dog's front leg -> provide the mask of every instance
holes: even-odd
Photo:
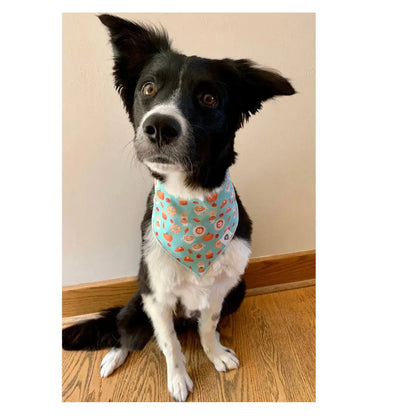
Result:
[[[238,368],[239,364],[239,361],[234,351],[222,345],[219,340],[219,334],[216,330],[218,322],[219,322],[223,299],[219,297],[213,297],[210,302],[210,307],[202,310],[201,311],[198,328],[199,333],[202,346],[207,356],[218,371],[225,371]]]
[[[185,358],[181,350],[181,347],[174,328],[173,319],[173,311],[169,305],[157,301],[154,295],[142,295],[143,301],[144,309],[152,321],[155,335],[159,346],[166,358],[167,369],[168,389],[176,401],[185,401],[189,392],[193,390],[193,383],[188,374],[185,367]]]

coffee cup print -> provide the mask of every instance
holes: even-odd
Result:
[[[198,272],[200,273],[204,273],[205,269],[204,261],[199,261],[197,264]]]
[[[217,212],[214,210],[213,210],[209,212],[209,221],[210,223],[214,223],[217,217]]]
[[[188,214],[186,212],[182,212],[180,215],[180,220],[182,225],[187,225],[188,223]]]
[[[213,258],[214,254],[212,250],[208,250],[205,255],[206,259],[209,259]]]

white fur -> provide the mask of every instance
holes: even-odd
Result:
[[[236,285],[246,266],[251,252],[249,245],[245,240],[235,237],[220,256],[216,259],[201,278],[196,277],[192,272],[181,265],[163,249],[154,236],[150,227],[145,237],[144,254],[149,272],[150,286],[158,302],[168,303],[171,307],[175,305],[178,297],[183,305],[189,310],[200,310],[209,307],[211,292],[218,293],[223,297]]]
[[[140,137],[144,135],[143,126],[148,118],[155,113],[162,115],[166,115],[174,117],[180,124],[182,131],[182,136],[186,136],[189,131],[189,127],[186,119],[180,110],[177,106],[174,101],[170,100],[163,103],[156,105],[152,109],[148,111],[142,119],[138,128],[137,133]]]
[[[167,367],[167,371],[168,389],[176,401],[185,401],[189,392],[193,390],[193,383],[186,371],[185,364],[185,359],[182,353],[180,344],[177,337],[174,327],[172,314],[173,310],[167,302],[159,302],[151,295],[142,295],[144,309],[152,321],[156,338],[160,348],[165,355]]]
[[[177,164],[161,163],[151,162],[147,160],[143,161],[146,165],[148,167],[153,171],[162,174],[168,174],[168,176],[175,174],[180,174],[183,170],[181,166]]]
[[[107,377],[115,371],[119,367],[124,363],[129,353],[128,349],[124,348],[115,348],[115,347],[110,349],[110,350],[103,359],[101,363],[101,367],[100,371],[101,377]]]
[[[239,361],[233,351],[221,345],[216,330],[224,298],[228,293],[238,282],[247,264],[250,254],[250,247],[245,240],[235,237],[220,256],[212,264],[203,277],[199,278],[181,265],[162,248],[154,236],[150,226],[144,238],[144,256],[148,266],[149,282],[153,294],[143,296],[144,309],[152,321],[158,343],[166,358],[167,366],[168,388],[175,400],[184,401],[194,385],[185,369],[185,360],[173,326],[173,315],[175,306],[178,299],[188,312],[196,310],[200,310],[199,327],[199,334],[204,351],[217,370],[222,371],[238,368]]]

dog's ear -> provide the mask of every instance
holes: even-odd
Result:
[[[103,14],[98,16],[101,22],[108,28],[114,53],[114,70],[115,86],[121,96],[128,114],[131,116],[135,88],[141,72],[144,67],[154,55],[161,52],[170,50],[171,46],[168,36],[163,30],[158,30],[152,27],[148,27],[114,16],[107,14]]]
[[[292,95],[296,93],[293,87],[288,80],[275,71],[258,67],[254,62],[246,59],[238,60],[227,60],[234,68],[239,81],[238,91],[240,95],[238,99],[240,111],[242,115],[241,124],[248,119],[251,115],[256,113],[262,106],[263,102],[276,96],[288,95]]]

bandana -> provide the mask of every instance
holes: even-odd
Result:
[[[225,179],[218,192],[212,192],[203,199],[187,199],[168,194],[160,181],[156,179],[155,186],[154,201],[152,217],[152,228],[154,235],[165,251],[185,267],[189,269],[198,277],[202,277],[210,266],[225,249],[234,236],[238,222],[238,207],[233,185],[227,172]]]

